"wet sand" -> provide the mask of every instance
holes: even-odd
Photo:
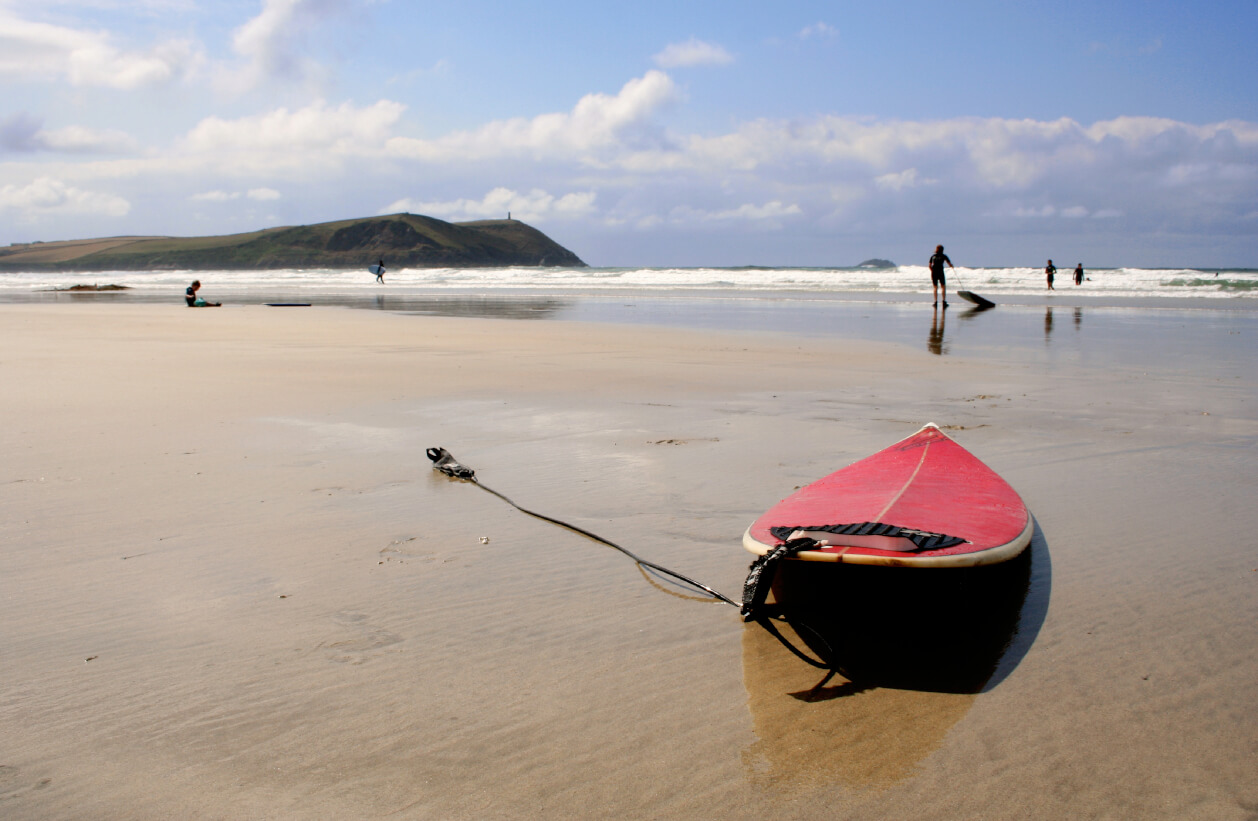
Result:
[[[290,309],[80,303],[0,306],[0,813],[5,818],[442,818],[1253,818],[1258,809],[1258,511],[1254,506],[1258,384],[1251,322],[1208,314],[1111,324],[1028,311],[1025,339],[1013,313],[930,332],[928,307],[899,341],[807,335],[804,328],[738,333],[597,322],[415,316],[324,307]],[[567,520],[735,596],[749,561],[739,542],[750,520],[793,489],[907,435],[928,421],[940,424],[1022,493],[1038,526],[1009,621],[1010,646],[976,692],[874,686],[821,675],[727,605],[705,601],[646,577],[620,553],[523,515],[480,488],[433,473],[424,448],[444,445],[491,487],[529,508]],[[975,629],[974,606],[923,614],[919,628],[952,637]],[[851,629],[878,629],[881,608],[899,608],[892,593],[871,601]],[[878,308],[856,306],[836,318],[856,325]],[[1070,342],[1071,334],[1108,343],[1104,351]]]

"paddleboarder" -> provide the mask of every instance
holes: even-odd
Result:
[[[944,252],[944,246],[937,245],[935,252],[930,258],[928,265],[930,270],[932,286],[932,291],[934,299],[933,306],[938,306],[940,288],[943,292],[943,308],[949,307],[946,298],[946,280],[943,267],[945,262],[950,268],[954,267],[949,258]]]
[[[1055,290],[1054,283],[1056,269],[1051,259],[1048,259],[1045,269],[1045,273],[1047,281],[1047,290]]]

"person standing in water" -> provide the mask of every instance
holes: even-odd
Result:
[[[1081,285],[1084,280],[1084,271],[1080,262],[1074,271],[1074,282],[1076,286]]]
[[[1056,269],[1051,259],[1048,259],[1045,269],[1045,273],[1047,282],[1047,290],[1055,290],[1054,283]]]
[[[377,282],[383,284],[383,277],[385,270],[382,259],[380,259],[377,264],[376,279]]]
[[[937,245],[935,252],[930,258],[928,265],[930,270],[932,286],[932,291],[934,299],[933,305],[938,306],[940,288],[943,292],[943,308],[949,307],[946,298],[946,280],[943,267],[945,262],[950,268],[954,267],[949,258],[944,252],[944,246]]]

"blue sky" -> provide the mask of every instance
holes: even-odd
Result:
[[[851,265],[874,255],[917,264],[942,242],[959,265],[1037,265],[1047,257],[1088,266],[1258,266],[1258,2],[1080,2],[655,2],[625,4],[370,0],[101,0],[0,2],[0,243],[135,234],[204,235],[409,210],[454,221],[513,215],[538,227],[594,265]]]

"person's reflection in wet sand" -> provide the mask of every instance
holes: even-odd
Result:
[[[1073,313],[1074,323],[1076,331],[1081,327],[1082,313],[1082,307],[1075,307]]]
[[[1045,338],[1047,343],[1053,329],[1053,311],[1052,307],[1047,307],[1045,316],[1044,325]]]
[[[932,354],[941,355],[947,352],[944,346],[944,333],[946,317],[946,311],[941,311],[936,307],[933,312],[931,328],[928,339],[928,349]]]

